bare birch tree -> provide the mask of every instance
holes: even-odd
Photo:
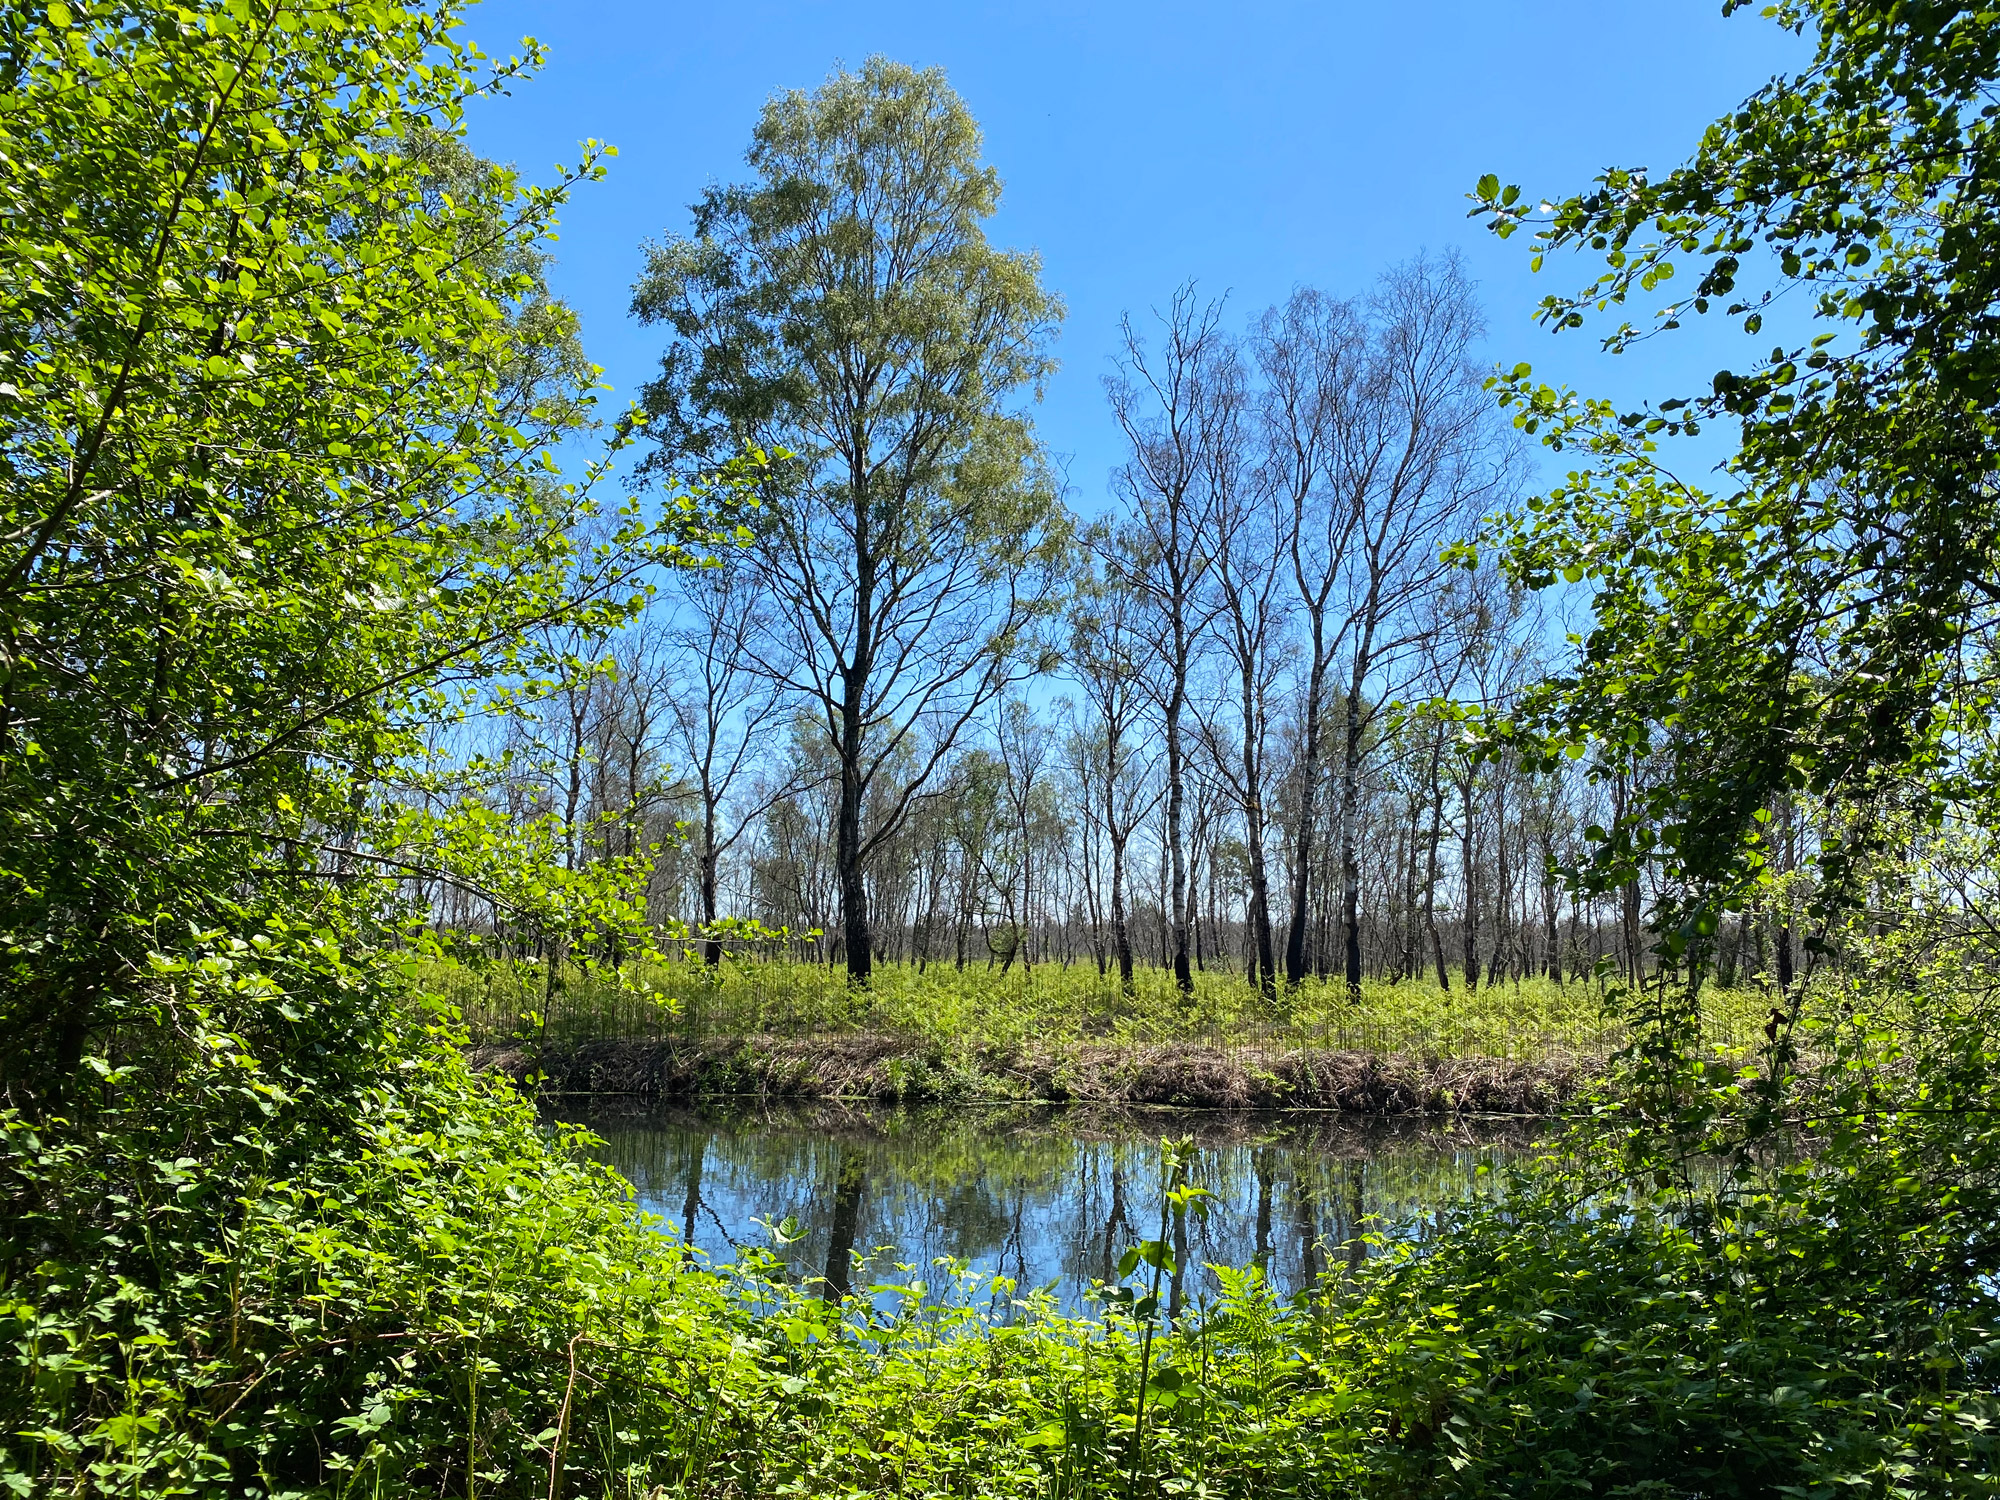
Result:
[[[1366,486],[1367,445],[1356,440],[1367,366],[1367,329],[1351,305],[1310,289],[1300,289],[1283,306],[1266,311],[1253,330],[1251,345],[1260,376],[1259,415],[1263,449],[1259,479],[1275,510],[1305,637],[1298,734],[1297,801],[1288,853],[1292,888],[1284,960],[1285,982],[1295,986],[1306,978],[1313,870],[1317,858],[1320,771],[1330,684],[1347,623],[1341,608],[1347,561],[1358,513],[1352,496]]]
[[[1108,904],[1114,956],[1121,983],[1129,992],[1133,982],[1133,953],[1127,904],[1127,852],[1132,836],[1152,810],[1144,750],[1133,741],[1142,721],[1150,645],[1143,630],[1140,602],[1129,583],[1109,528],[1101,525],[1085,535],[1087,547],[1096,564],[1077,592],[1072,608],[1068,665],[1084,696],[1086,763],[1092,768],[1090,805],[1104,832],[1108,848]]]
[[[1148,676],[1162,730],[1166,774],[1165,891],[1170,966],[1183,995],[1194,990],[1189,943],[1190,891],[1185,823],[1188,747],[1185,735],[1189,680],[1208,602],[1199,584],[1206,560],[1201,481],[1211,413],[1205,385],[1220,344],[1221,303],[1198,303],[1192,283],[1177,288],[1161,323],[1161,347],[1151,350],[1128,316],[1122,323],[1123,349],[1117,372],[1105,382],[1112,409],[1128,443],[1129,455],[1115,482],[1130,508],[1123,559],[1130,585],[1149,606],[1157,624],[1155,671]]]
[[[1356,423],[1354,479],[1362,482],[1350,495],[1356,514],[1347,587],[1346,693],[1339,788],[1340,864],[1345,973],[1351,996],[1358,999],[1362,976],[1358,827],[1364,747],[1383,707],[1393,700],[1433,623],[1427,606],[1451,568],[1439,555],[1498,493],[1508,477],[1501,430],[1471,350],[1484,331],[1484,317],[1457,257],[1418,257],[1386,273],[1370,300],[1370,366]]]
[[[731,804],[763,757],[783,703],[769,672],[762,670],[756,643],[764,628],[753,578],[732,558],[732,567],[688,571],[676,580],[683,609],[672,634],[681,691],[675,696],[667,729],[669,752],[684,783],[690,786],[700,809],[695,850],[699,919],[708,928],[719,920],[718,880],[721,860],[765,811],[793,788],[786,779],[766,777],[747,804],[734,809],[733,828],[724,829]],[[703,955],[710,965],[720,961],[721,944],[711,932],[703,938]]]
[[[1241,359],[1233,347],[1221,344],[1211,357],[1202,383],[1206,430],[1201,469],[1208,566],[1202,584],[1206,597],[1203,615],[1213,621],[1232,688],[1197,708],[1196,718],[1218,776],[1242,818],[1252,984],[1275,998],[1277,969],[1265,843],[1267,758],[1271,707],[1286,620],[1279,567],[1281,520],[1253,465],[1250,400]]]

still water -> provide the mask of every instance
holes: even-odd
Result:
[[[845,1291],[891,1276],[897,1262],[913,1263],[928,1277],[935,1257],[950,1257],[1028,1288],[1048,1286],[1063,1305],[1076,1308],[1094,1282],[1115,1280],[1116,1262],[1129,1244],[1159,1234],[1164,1164],[1160,1136],[1193,1137],[1191,1181],[1208,1190],[1207,1211],[1167,1227],[1186,1275],[1171,1288],[1171,1300],[1200,1299],[1215,1287],[1206,1265],[1261,1265],[1280,1292],[1295,1291],[1338,1262],[1359,1260],[1372,1233],[1422,1234],[1445,1208],[1487,1190],[1494,1178],[1479,1171],[1527,1151],[1533,1136],[1509,1124],[1114,1112],[1015,1107],[914,1112],[819,1109],[728,1114],[665,1113],[582,1117],[605,1142],[600,1155],[636,1186],[639,1203],[720,1263],[745,1246],[779,1248],[794,1277]],[[779,1246],[769,1228],[790,1218],[799,1237]]]

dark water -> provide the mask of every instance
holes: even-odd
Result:
[[[1194,1139],[1191,1180],[1210,1192],[1206,1212],[1167,1226],[1186,1273],[1171,1290],[1171,1301],[1199,1300],[1216,1286],[1205,1265],[1261,1265],[1280,1292],[1296,1291],[1336,1263],[1361,1259],[1369,1233],[1423,1234],[1442,1209],[1490,1188],[1494,1178],[1479,1171],[1528,1150],[1532,1135],[1505,1125],[1313,1118],[1305,1120],[1019,1108],[878,1112],[825,1108],[730,1115],[681,1113],[583,1118],[606,1141],[601,1155],[635,1185],[641,1205],[721,1263],[746,1246],[779,1248],[795,1277],[858,1290],[910,1263],[935,1286],[949,1279],[933,1265],[942,1256],[1015,1280],[1022,1291],[1049,1285],[1059,1302],[1074,1309],[1094,1282],[1115,1280],[1116,1263],[1127,1246],[1160,1233],[1164,1135]],[[798,1238],[780,1247],[767,1227],[789,1219]]]

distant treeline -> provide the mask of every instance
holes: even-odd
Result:
[[[956,228],[958,250],[1018,304],[1014,332],[982,353],[945,326],[945,353],[910,351],[895,401],[840,384],[873,335],[804,324],[766,342],[763,373],[729,362],[759,319],[712,285],[731,213],[760,224],[757,189],[706,203],[698,235],[657,249],[635,305],[676,333],[648,400],[656,414],[650,472],[683,472],[744,449],[764,453],[760,497],[717,564],[673,572],[645,615],[612,641],[601,671],[529,698],[495,743],[490,800],[513,823],[551,829],[570,865],[641,860],[656,922],[746,919],[789,932],[791,949],[867,974],[874,956],[962,966],[1088,962],[1129,975],[1134,964],[1241,972],[1267,990],[1314,975],[1483,982],[1655,965],[1646,924],[1656,896],[1637,874],[1591,897],[1559,873],[1590,862],[1602,827],[1630,824],[1649,784],[1645,759],[1528,766],[1475,738],[1567,649],[1550,613],[1462,544],[1524,481],[1516,436],[1484,387],[1481,308],[1455,259],[1417,257],[1351,300],[1304,288],[1238,329],[1186,287],[1150,322],[1129,320],[1106,400],[1127,444],[1102,516],[1081,521],[1055,492],[1023,416],[938,397],[920,368],[925,357],[987,362],[987,391],[1032,380],[1052,315],[1019,281],[1032,266],[986,249],[974,224]],[[1725,984],[1758,974],[1788,984],[1799,957],[1795,890],[1781,882],[1759,908],[1724,920],[1709,960]],[[962,107],[937,78],[882,65],[866,77],[872,108],[949,137]],[[428,892],[437,920],[528,957],[552,946],[475,889]],[[1809,834],[1782,799],[1771,806],[1779,875],[1809,862]],[[869,441],[843,449],[826,424],[829,412],[875,412]],[[784,352],[815,339],[823,360]]]

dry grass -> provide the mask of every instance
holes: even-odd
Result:
[[[546,1093],[660,1101],[726,1097],[763,1100],[934,1101],[1043,1101],[1234,1110],[1311,1109],[1375,1115],[1551,1114],[1592,1078],[1591,1068],[1568,1061],[1513,1062],[1489,1058],[1449,1059],[1299,1049],[1281,1052],[1187,1044],[1125,1047],[1094,1042],[1021,1049],[987,1047],[956,1055],[926,1047],[920,1041],[870,1034],[832,1034],[804,1037],[761,1036],[657,1041],[605,1039],[555,1047],[488,1046],[475,1050],[475,1062],[521,1079],[537,1076]]]

